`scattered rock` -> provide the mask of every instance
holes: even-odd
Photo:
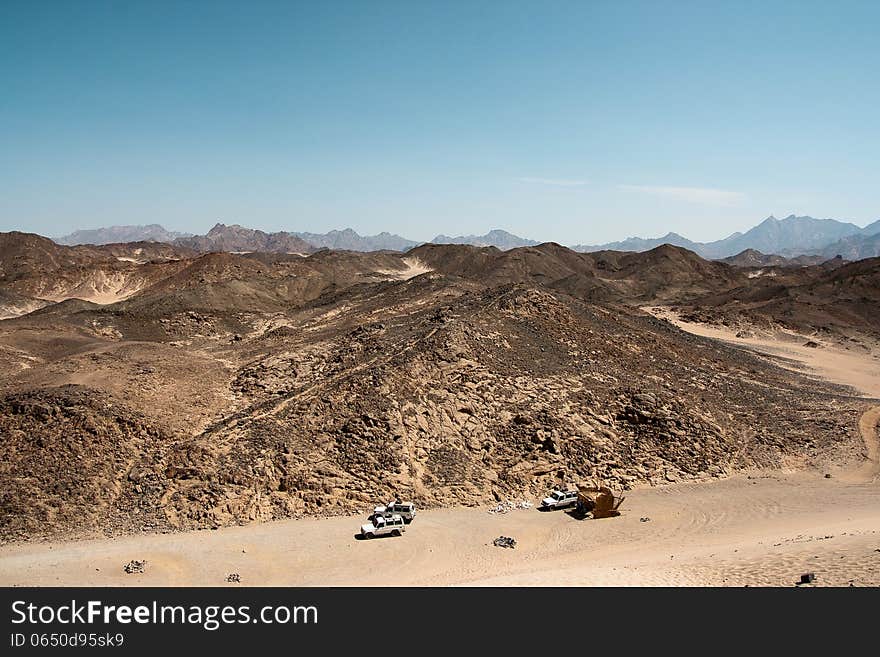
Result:
[[[796,586],[811,584],[816,580],[815,573],[809,572],[801,575],[799,582],[796,583]]]
[[[494,540],[493,543],[495,546],[505,548],[515,548],[516,544],[516,540],[513,538],[504,536],[500,536]]]
[[[513,502],[509,500],[508,501],[500,503],[488,511],[489,513],[496,514],[503,514],[516,509],[528,509],[533,507],[532,503],[526,500],[523,500],[519,502]]]
[[[145,572],[146,561],[142,560],[132,560],[124,566],[124,571],[129,574],[140,574]]]
[[[232,583],[239,583],[241,582],[241,578],[239,574],[237,573],[232,573],[227,575],[226,580],[227,582]]]
[[[654,394],[650,393],[638,393],[633,396],[633,400],[636,404],[647,407],[653,407],[657,405],[657,398]]]

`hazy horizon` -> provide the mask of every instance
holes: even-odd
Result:
[[[267,231],[260,226],[236,222],[218,221],[199,233],[155,222],[144,224],[110,224],[72,229],[63,234],[43,235],[50,238],[62,238],[79,231],[91,231],[115,227],[121,227],[146,226],[155,224],[170,232],[198,234],[205,234],[215,225],[219,224],[232,225],[239,225],[244,228]],[[452,237],[458,237],[474,235],[479,236],[484,235],[494,230],[502,230],[522,238],[540,242],[548,242],[557,240],[544,240],[538,235],[533,235],[514,233],[502,226],[493,226],[484,230],[475,231],[459,234],[452,234],[439,232],[427,239],[422,240],[413,238],[408,235],[392,233],[404,238],[415,241],[428,242],[441,235]],[[558,242],[566,246],[585,245],[596,245],[614,242],[621,242],[631,238],[658,239],[674,231],[665,231],[659,234],[627,235],[601,242]],[[690,239],[695,242],[711,242],[724,239],[737,232],[746,232],[748,229],[729,233],[706,240],[695,240],[685,234],[680,236]],[[861,229],[874,222],[869,221],[861,224],[831,217],[810,217],[814,219],[824,220],[829,219],[849,223],[853,223]],[[284,231],[292,233],[316,233],[317,231],[307,229],[279,228],[278,231]],[[769,215],[755,222],[749,229],[772,217],[781,220],[794,215],[790,214],[783,216]],[[391,232],[386,230],[377,230],[370,232],[354,231],[363,236],[370,236]],[[320,233],[327,233],[334,230],[343,231],[352,228],[348,226],[342,226],[328,229]]]
[[[0,230],[26,230],[54,237],[99,226],[160,224],[169,230],[203,234],[218,222],[262,229],[320,233],[350,227],[365,236],[385,231],[419,241],[503,229],[525,238],[569,244],[597,244],[675,232],[702,243],[747,230],[769,216],[807,215],[866,225],[880,217],[877,205],[880,88],[876,83],[880,49],[874,34],[880,5],[865,2],[667,3],[642,2],[334,3],[328,6],[288,3],[31,3],[8,1],[0,5],[0,140]]]

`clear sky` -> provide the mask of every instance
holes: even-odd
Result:
[[[496,226],[533,239],[586,244],[676,231],[695,240],[710,240],[750,227],[768,215],[808,214],[865,224],[880,217],[880,2],[791,1],[505,1],[218,2],[1,1],[0,6],[0,230],[30,230],[52,236],[101,225],[159,223],[170,229],[203,232],[219,221],[272,230],[324,231],[345,226],[367,234],[386,230],[424,241],[438,234],[482,233]]]

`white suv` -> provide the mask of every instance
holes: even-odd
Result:
[[[410,523],[414,518],[416,514],[416,509],[413,503],[409,502],[403,502],[395,501],[383,506],[379,506],[375,507],[371,518],[381,516],[388,517],[395,514],[400,515],[406,523]]]
[[[551,493],[551,495],[543,499],[541,503],[542,507],[547,509],[564,508],[577,503],[578,491],[574,490],[562,491],[556,490]]]
[[[390,535],[395,536],[399,536],[406,531],[405,523],[402,517],[396,513],[388,517],[384,516],[374,516],[371,522],[361,526],[361,535],[365,538],[369,539],[378,536]]]

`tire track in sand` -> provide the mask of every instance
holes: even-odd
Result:
[[[880,436],[878,436],[878,424],[880,424],[880,406],[874,406],[864,413],[861,417],[859,423],[859,429],[866,446],[868,462],[861,467],[859,471],[867,479],[871,481],[875,480],[880,472]]]

